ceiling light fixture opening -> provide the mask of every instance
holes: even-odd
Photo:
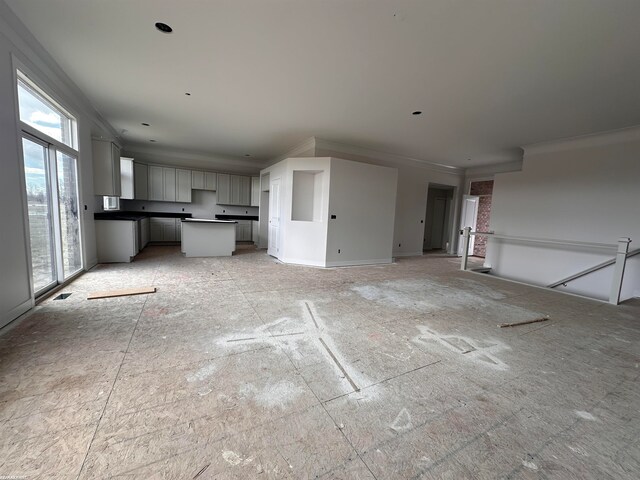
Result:
[[[246,154],[243,156],[247,157],[251,157],[251,154]]]
[[[414,111],[413,110],[412,115],[417,116],[422,114],[422,111]]]
[[[152,139],[148,140],[151,142],[155,142],[154,143],[158,141],[154,139]]]
[[[187,96],[191,96],[191,93],[189,92],[185,92],[186,97]]]
[[[155,22],[155,26],[160,32],[165,33],[167,34],[172,33],[173,29],[168,25],[164,23],[160,22],[157,22],[156,24]]]
[[[150,125],[149,123],[143,122],[142,121],[141,125],[149,127]]]

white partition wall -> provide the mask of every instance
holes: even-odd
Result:
[[[385,263],[390,263],[392,258],[397,180],[397,169],[328,157],[318,158],[288,158],[260,172],[263,179],[268,174],[271,181],[279,177],[280,215],[269,214],[270,218],[278,217],[278,248],[269,248],[269,253],[286,263],[290,263],[325,267]],[[274,192],[273,187],[269,193],[272,206]]]

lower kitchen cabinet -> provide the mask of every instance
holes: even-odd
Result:
[[[252,241],[252,225],[250,220],[238,220],[236,226],[236,241]]]
[[[95,222],[97,254],[99,263],[111,263],[130,262],[139,251],[138,236],[138,221],[112,220],[98,220]]]
[[[150,220],[150,242],[179,242],[181,238],[181,218],[173,218],[151,217]]]

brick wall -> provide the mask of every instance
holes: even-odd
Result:
[[[472,182],[470,188],[470,194],[479,196],[479,202],[476,229],[478,231],[489,231],[493,184],[493,180],[488,181],[484,181]],[[473,255],[485,258],[486,250],[487,237],[481,236],[477,236],[475,239]]]

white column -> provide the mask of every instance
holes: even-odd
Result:
[[[465,227],[463,230],[463,245],[461,265],[461,270],[467,270],[468,256],[470,237],[471,227]]]
[[[627,255],[631,239],[626,237],[621,237],[618,241],[618,248],[616,256],[616,261],[614,265],[614,271],[611,285],[611,289],[609,299],[609,303],[616,305],[619,304],[622,285],[626,263]]]

